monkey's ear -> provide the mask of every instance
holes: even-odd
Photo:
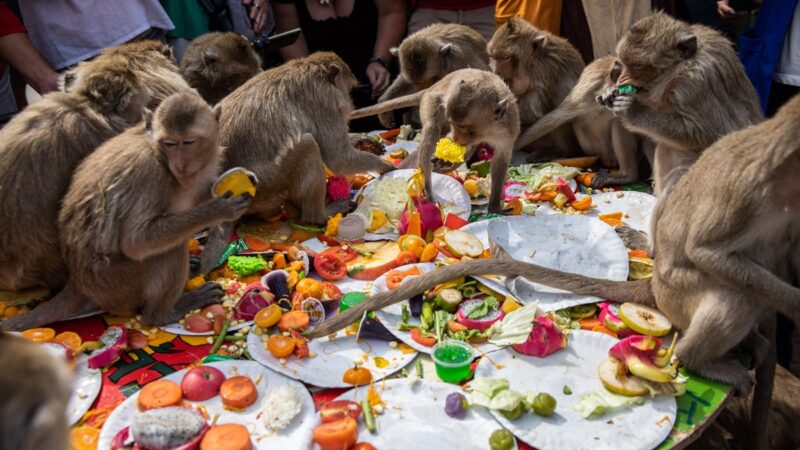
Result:
[[[169,45],[165,44],[164,43],[161,47],[160,52],[166,57],[171,60],[174,60],[174,55],[172,49]]]
[[[327,78],[330,83],[335,84],[338,76],[342,73],[342,69],[339,65],[335,64],[329,64],[326,68],[326,72]]]
[[[545,48],[548,42],[548,38],[544,35],[540,35],[533,38],[532,43],[532,50],[535,51]]]
[[[221,116],[222,108],[220,104],[217,104],[213,109],[215,120],[216,120],[218,124]]]
[[[506,115],[510,104],[512,100],[511,97],[505,97],[499,101],[497,106],[495,110],[495,120],[498,121],[503,119]]]
[[[678,48],[681,53],[681,58],[687,59],[695,55],[697,50],[697,37],[693,34],[687,34],[679,37],[678,44]]]
[[[449,55],[452,49],[452,45],[451,43],[447,43],[445,44],[441,44],[438,49],[438,51],[439,55],[444,56]]]
[[[219,61],[220,57],[219,50],[215,48],[209,48],[204,50],[202,55],[204,63],[207,65],[211,65]]]
[[[389,50],[391,55],[395,57],[398,57],[399,55],[399,48],[397,47],[391,47]]]

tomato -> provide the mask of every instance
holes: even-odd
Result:
[[[303,337],[301,333],[296,330],[291,330],[291,338],[295,340],[294,355],[299,359],[309,357],[310,354],[308,345],[308,341]]]
[[[335,246],[337,247],[332,247],[321,252],[320,255],[325,254],[333,254],[343,261],[348,262],[356,259],[359,255],[355,250],[348,246]]]
[[[331,401],[321,406],[319,412],[323,423],[329,423],[349,417],[356,421],[363,411],[357,402],[346,400],[334,400],[336,401]]]
[[[257,325],[262,328],[268,328],[277,324],[283,314],[280,308],[277,304],[272,304],[262,309],[255,315],[254,320]]]
[[[346,371],[343,376],[343,382],[348,384],[355,385],[359,385],[368,384],[372,379],[372,375],[368,368],[360,367],[355,367]]]
[[[401,251],[395,259],[397,266],[401,266],[418,262],[417,258],[412,251]]]
[[[372,444],[368,443],[358,443],[353,446],[350,450],[377,450]]]
[[[295,287],[296,291],[304,294],[306,298],[310,297],[318,299],[322,299],[323,294],[324,290],[323,284],[319,281],[312,278],[305,278],[297,282]]]
[[[386,284],[389,290],[393,290],[400,286],[400,285],[405,278],[412,276],[420,275],[422,273],[418,267],[413,267],[405,271],[397,270],[391,271],[386,274]]]
[[[429,337],[423,336],[419,329],[413,328],[410,333],[413,340],[422,346],[431,347],[435,345],[438,340],[434,337]]]
[[[332,283],[326,281],[322,283],[323,288],[324,300],[340,300],[343,294],[341,290],[337,286]]]
[[[341,245],[336,239],[329,236],[327,236],[323,234],[318,234],[317,237],[321,242],[331,247]]]
[[[345,450],[350,448],[357,440],[358,436],[357,421],[348,417],[341,420],[329,423],[324,423],[313,430],[313,440],[324,450]]]
[[[280,335],[274,335],[268,339],[267,346],[270,353],[277,358],[285,358],[294,352],[296,346],[295,339],[291,337],[287,337]]]
[[[347,275],[347,267],[344,261],[343,261],[333,253],[321,253],[314,258],[314,268],[321,277],[329,281],[336,281]]]
[[[423,251],[426,244],[425,240],[418,236],[414,235],[403,235],[398,239],[398,244],[403,251],[410,251],[414,254],[416,258],[420,257]]]

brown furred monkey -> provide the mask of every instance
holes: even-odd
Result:
[[[486,41],[480,33],[467,26],[459,24],[431,24],[406,37],[397,50],[392,51],[398,58],[401,72],[378,100],[379,103],[414,93],[428,88],[448,74],[458,69],[469,68],[489,70],[489,59],[486,49]],[[380,122],[389,129],[395,126],[393,112],[387,112],[379,115]]]
[[[75,83],[70,93],[54,92],[26,108],[0,131],[0,216],[6,218],[0,225],[0,290],[17,291],[35,287],[58,289],[66,282],[67,274],[61,255],[57,223],[58,211],[62,198],[68,189],[73,172],[82,160],[102,143],[140,121],[145,107],[149,100],[149,94],[132,72],[126,69],[120,56],[95,63],[91,72]]]
[[[622,302],[629,301],[657,306],[683,334],[675,347],[677,358],[690,370],[704,377],[732,384],[739,394],[747,393],[754,383],[748,371],[729,356],[729,351],[741,343],[753,349],[759,382],[752,414],[754,439],[761,442],[769,404],[771,385],[770,369],[774,370],[774,331],[763,336],[758,333],[759,324],[777,311],[800,323],[800,254],[796,247],[800,233],[800,184],[795,182],[794,175],[800,168],[800,96],[796,96],[770,120],[727,135],[707,149],[661,201],[662,206],[654,238],[657,256],[652,279],[642,281],[622,282],[597,279],[571,274],[517,261],[495,260],[470,261],[438,269],[406,282],[395,290],[380,294],[326,322],[310,333],[311,338],[326,335],[355,321],[367,310],[376,310],[423,292],[440,283],[463,276],[489,274],[523,276],[533,281],[576,293]],[[725,173],[725,180],[710,179],[708,173]]]
[[[67,408],[71,392],[71,378],[66,364],[44,350],[42,346],[22,338],[5,333],[0,334],[0,378],[0,450],[69,450],[69,432],[67,420]]]
[[[559,106],[542,117],[531,126],[522,131],[515,145],[517,150],[562,127],[571,125],[581,149],[588,155],[598,155],[603,166],[609,168],[618,167],[619,171],[615,174],[598,173],[592,180],[592,187],[597,188],[630,183],[638,180],[639,174],[637,161],[640,150],[647,154],[649,161],[652,157],[652,144],[648,139],[630,132],[614,114],[597,102],[596,97],[603,95],[611,88],[615,87],[621,68],[612,55],[594,61],[585,68],[574,88]]]
[[[417,161],[425,176],[425,188],[430,199],[433,193],[431,179],[432,165],[431,158],[434,154],[437,141],[446,134],[456,143],[469,147],[464,158],[468,160],[479,144],[487,144],[495,150],[491,163],[492,186],[488,209],[495,214],[501,211],[502,188],[512,156],[513,144],[519,133],[519,113],[514,95],[500,77],[490,72],[476,69],[461,69],[447,75],[431,87],[421,92],[355,111],[350,118],[359,118],[403,107],[419,104],[422,123],[422,137],[417,154]]]
[[[570,92],[578,80],[584,67],[584,63],[580,54],[567,40],[535,27],[522,18],[514,17],[498,29],[488,44],[491,69],[507,83],[516,97],[520,113],[521,130],[527,128],[547,113],[555,109]],[[565,122],[561,127],[554,128],[550,134],[559,157],[574,154],[578,146],[571,125]],[[546,153],[536,152],[530,158],[531,162],[539,162],[551,159]]]
[[[74,84],[81,78],[92,73],[97,65],[108,65],[112,59],[121,62],[121,66],[131,71],[143,85],[150,91],[151,97],[148,107],[154,111],[161,101],[173,94],[190,88],[181,75],[176,64],[170,47],[158,41],[150,40],[144,40],[127,43],[105,49],[102,53],[92,60],[83,62],[66,72],[63,78],[64,90],[69,91]]]
[[[223,292],[217,283],[207,283],[188,293],[183,292],[189,265],[186,243],[194,233],[222,222],[238,219],[247,209],[249,196],[221,197],[201,203],[207,197],[217,176],[222,158],[222,149],[218,144],[218,116],[194,90],[169,96],[145,122],[106,142],[86,159],[76,171],[59,215],[59,222],[65,257],[70,276],[64,289],[52,299],[40,305],[29,313],[0,322],[0,328],[20,330],[64,319],[90,305],[123,317],[141,314],[145,323],[163,325],[179,320],[190,310],[218,301]]]
[[[661,195],[676,181],[697,158],[702,151],[724,135],[761,121],[763,117],[756,93],[729,41],[719,32],[703,25],[691,25],[673,18],[661,12],[657,12],[636,22],[617,44],[617,53],[623,69],[617,83],[634,85],[639,92],[613,96],[613,110],[628,130],[645,135],[655,142],[654,173],[656,195]]]
[[[249,212],[268,220],[280,212],[282,206],[288,199],[301,208],[300,222],[322,224],[342,205],[333,205],[326,210],[326,187],[325,166],[336,174],[347,175],[371,171],[384,172],[393,170],[394,166],[377,156],[354,148],[350,141],[347,121],[354,107],[349,93],[357,85],[357,80],[343,60],[332,52],[318,52],[307,57],[293,60],[281,66],[260,73],[222,100],[220,143],[227,148],[223,168],[244,167],[254,172],[260,183]],[[201,273],[209,273],[222,252],[233,229],[233,222],[211,230],[201,258]]]
[[[255,75],[261,72],[261,60],[245,37],[232,32],[213,32],[204,34],[193,40],[186,49],[180,64],[180,72],[189,85],[197,90],[200,94],[209,104],[214,105]]]

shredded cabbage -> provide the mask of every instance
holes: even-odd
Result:
[[[290,384],[286,384],[282,386],[269,391],[263,402],[262,411],[266,428],[275,431],[285,429],[301,411],[302,407],[302,402],[296,390]]]
[[[544,164],[527,164],[511,167],[508,172],[508,180],[523,182],[527,184],[530,191],[537,192],[541,186],[546,183],[555,182],[558,178],[562,178],[567,181],[572,179],[580,173],[580,169],[571,167],[562,166],[556,163],[546,163]]]

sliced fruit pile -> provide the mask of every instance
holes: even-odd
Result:
[[[337,400],[326,403],[321,406],[319,411],[322,424],[316,427],[313,432],[313,440],[323,450],[375,450],[375,447],[368,443],[357,443],[359,418],[363,417],[364,424],[371,432],[375,432],[374,407],[370,405],[369,401],[365,399],[359,403],[347,400]]]

